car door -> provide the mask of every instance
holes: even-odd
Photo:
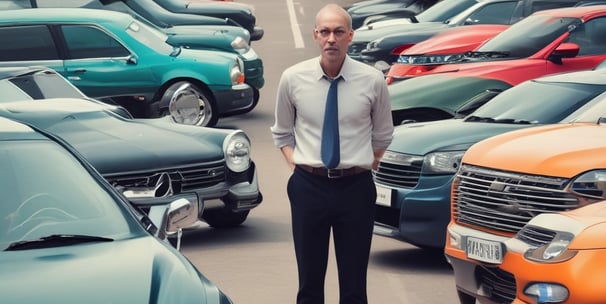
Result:
[[[160,85],[148,66],[140,63],[137,55],[132,52],[115,37],[96,25],[61,25],[58,30],[64,40],[67,57],[64,62],[64,74],[69,80],[86,94],[93,97],[101,97],[143,95],[153,93],[158,89]]]
[[[0,44],[0,66],[45,66],[53,69],[60,73],[64,71],[62,58],[60,50],[56,44],[52,33],[49,27],[43,24],[26,24],[24,25],[6,25],[0,26],[0,41],[5,42]]]

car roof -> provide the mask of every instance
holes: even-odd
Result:
[[[596,15],[602,15],[606,10],[606,5],[595,5],[591,6],[569,7],[538,11],[532,14],[534,15],[546,15],[558,17],[569,17],[586,18],[590,18]]]
[[[22,123],[0,116],[0,141],[16,140],[31,139],[49,139],[41,134],[35,131],[30,127]]]
[[[606,69],[599,69],[597,70],[589,70],[574,72],[569,72],[551,75],[545,76],[540,77],[535,79],[535,81],[544,82],[561,82],[574,83],[596,85],[606,85]]]
[[[134,19],[130,14],[114,11],[100,9],[82,8],[32,8],[30,9],[0,10],[0,23],[15,23],[42,22],[54,23],[59,22],[77,22],[96,23],[119,22],[127,24]]]
[[[0,79],[10,78],[26,74],[30,74],[40,72],[47,72],[51,73],[56,74],[56,72],[49,68],[41,66],[17,66],[15,67],[0,67]]]

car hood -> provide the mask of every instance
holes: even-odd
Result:
[[[136,120],[119,118],[98,109],[100,106],[86,100],[72,99],[47,99],[45,100],[1,104],[0,115],[37,126],[60,136],[71,144],[91,162],[100,173],[105,174],[128,171],[149,170],[151,166],[163,168],[195,163],[201,163],[222,160],[224,156],[222,149],[223,140],[230,131],[181,125],[162,121],[150,123],[145,119]]]
[[[382,37],[394,34],[401,34],[405,33],[413,35],[420,35],[420,33],[431,32],[436,32],[449,26],[441,22],[423,22],[421,23],[400,24],[396,25],[374,28],[370,25],[361,27],[355,30],[354,36],[352,42],[353,43],[367,42],[375,40]]]
[[[400,153],[415,155],[425,155],[432,152],[439,151],[460,151],[468,149],[472,144],[489,137],[509,131],[531,126],[533,125],[498,124],[496,123],[474,122],[466,122],[462,119],[448,119],[446,120],[407,124],[395,127],[392,142],[389,147],[388,150]]]
[[[606,168],[606,159],[601,156],[606,154],[606,126],[593,123],[571,123],[550,125],[509,132],[486,139],[472,146],[463,157],[462,162],[485,167],[529,174],[570,178],[582,172],[598,168]]]
[[[219,290],[193,268],[188,260],[150,236],[103,243],[88,244],[52,248],[2,252],[0,260],[0,274],[2,301],[6,303],[80,303],[89,302],[122,303],[199,303],[218,304]]]
[[[231,42],[238,36],[242,37],[245,41],[250,42],[250,34],[242,28],[230,26],[222,26],[218,27],[214,26],[174,26],[163,30],[168,36],[166,41],[169,45],[197,48],[219,49],[225,51],[234,52],[234,48],[231,46]],[[240,29],[244,30],[245,32],[238,30]]]
[[[512,86],[499,80],[475,77],[458,77],[447,75],[428,75],[415,77],[389,85],[388,88],[391,100],[392,110],[401,110],[417,108],[433,108],[442,110],[452,115],[471,98],[483,92],[488,89],[496,89],[505,90]]]
[[[508,25],[472,25],[474,26],[455,27],[421,42],[405,50],[402,54],[407,55],[447,54],[461,53],[473,50],[486,40],[494,36],[509,27]]]

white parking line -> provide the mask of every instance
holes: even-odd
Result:
[[[291,28],[295,45],[295,48],[305,48],[304,43],[295,12],[293,0],[286,0],[288,9]]]

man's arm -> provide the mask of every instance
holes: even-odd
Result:
[[[280,148],[280,149],[290,169],[294,171],[295,166],[294,159],[293,154],[294,156],[294,148],[291,146],[287,145]]]

